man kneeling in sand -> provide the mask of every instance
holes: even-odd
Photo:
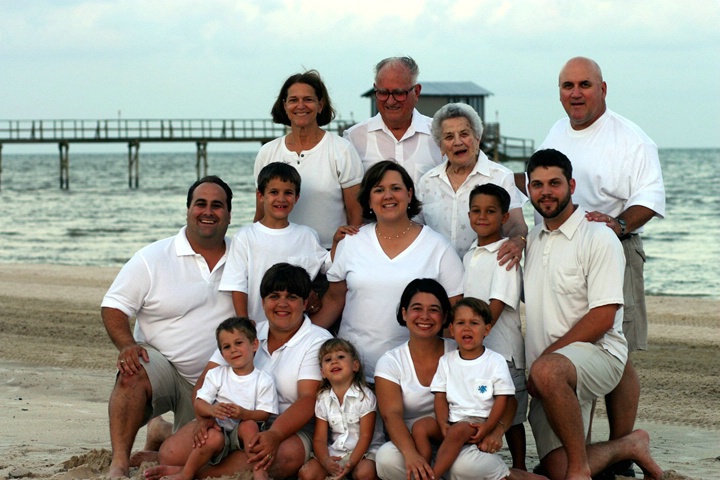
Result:
[[[588,479],[619,461],[632,460],[642,469],[646,479],[660,480],[662,471],[649,454],[649,434],[637,429],[623,437],[598,444],[586,445],[592,401],[611,392],[621,379],[628,354],[627,343],[622,332],[623,281],[625,261],[622,245],[614,232],[601,223],[588,221],[581,206],[572,204],[571,197],[575,187],[570,160],[558,150],[547,149],[535,152],[527,165],[528,191],[532,204],[544,220],[528,234],[524,281],[526,305],[526,362],[530,369],[528,392],[533,396],[529,417],[544,474],[553,479]]]
[[[154,243],[138,251],[122,269],[102,301],[102,318],[108,334],[119,351],[117,362],[118,374],[108,403],[112,460],[108,474],[111,478],[128,476],[130,465],[130,452],[139,429],[151,419],[170,411],[174,413],[174,430],[195,418],[192,400],[192,391],[209,358],[217,348],[214,332],[220,322],[235,314],[230,293],[218,291],[230,242],[225,236],[230,220],[232,192],[229,186],[215,175],[197,181],[189,190],[187,197],[187,223],[177,235]],[[129,318],[136,317],[134,335],[131,331]]]

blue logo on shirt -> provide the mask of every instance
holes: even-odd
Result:
[[[482,394],[486,393],[488,389],[486,385],[482,385],[478,387],[478,391]]]

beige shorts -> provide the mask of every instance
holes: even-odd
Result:
[[[590,343],[576,342],[560,349],[555,352],[564,356],[572,362],[576,369],[577,382],[576,393],[581,409],[585,437],[588,432],[592,401],[612,391],[620,380],[624,369],[624,363],[605,350],[598,346]],[[560,440],[555,434],[549,423],[541,401],[534,397],[530,403],[529,419],[536,445],[539,458],[543,459],[547,454],[556,449],[562,447]]]
[[[191,399],[194,386],[181,376],[169,360],[152,346],[143,343],[142,347],[147,350],[150,362],[145,362],[141,357],[140,360],[149,378],[152,388],[152,399],[151,404],[146,406],[143,421],[144,425],[155,417],[171,411],[174,415],[173,433],[181,427],[195,418],[195,414]]]
[[[528,403],[527,382],[525,369],[519,369],[515,367],[515,363],[509,360],[507,363],[515,388],[515,397],[518,403],[517,410],[512,422],[511,426],[522,424],[527,420]]]

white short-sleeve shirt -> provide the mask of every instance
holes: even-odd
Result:
[[[515,388],[505,359],[499,354],[485,347],[483,354],[476,359],[464,360],[460,355],[459,349],[442,356],[431,385],[431,392],[445,392],[449,408],[449,414],[448,421],[455,422],[471,417],[488,418],[494,402],[494,397],[500,395],[514,396]]]
[[[521,208],[528,199],[516,188],[513,172],[504,166],[490,160],[484,153],[480,152],[475,166],[458,190],[454,190],[447,176],[448,160],[428,172],[420,179],[417,188],[418,197],[423,203],[422,212],[418,219],[450,240],[461,257],[466,253],[477,236],[470,225],[468,214],[470,193],[476,186],[491,183],[502,187],[509,193],[511,201],[510,209]]]
[[[254,169],[254,176],[257,184],[257,177],[262,168],[271,162],[282,162],[297,168],[302,180],[299,199],[289,216],[290,222],[311,227],[318,233],[321,245],[326,248],[331,248],[333,236],[339,226],[347,224],[347,216],[344,203],[343,189],[360,184],[364,173],[363,166],[355,149],[348,141],[327,131],[320,142],[311,149],[298,154],[286,148],[285,135],[262,146],[256,158]]]
[[[236,291],[248,294],[248,317],[259,323],[267,320],[263,309],[260,291],[260,285],[265,272],[276,263],[285,262],[304,268],[313,279],[320,270],[329,266],[329,252],[321,246],[316,232],[309,227],[291,223],[284,229],[271,229],[258,222],[240,228],[233,238],[232,245],[219,287],[220,291]]]
[[[648,208],[661,218],[665,216],[665,193],[657,146],[636,124],[608,109],[590,126],[581,130],[573,130],[567,117],[560,120],[553,126],[539,149],[553,148],[564,153],[572,163],[576,187],[572,197],[574,203],[582,206],[589,211],[599,211],[615,217],[630,207],[636,205]],[[536,216],[536,223],[540,223],[540,217]],[[643,232],[641,227],[636,232]]]
[[[217,348],[215,329],[222,321],[234,315],[234,310],[230,293],[218,291],[227,253],[219,260],[211,272],[204,258],[193,250],[186,236],[186,226],[177,235],[151,244],[138,251],[122,268],[102,301],[102,306],[119,310],[129,317],[136,316],[134,337],[137,342],[151,345],[166,357],[183,377],[193,384],[203,371],[208,359]],[[230,239],[225,238],[226,253],[231,244]]]
[[[360,431],[360,419],[371,413],[376,412],[377,402],[375,394],[368,388],[361,390],[353,384],[345,394],[341,405],[336,393],[331,389],[321,392],[318,397],[315,407],[315,417],[328,422],[329,436],[329,455],[342,457],[353,451],[359,439]],[[373,440],[366,453],[374,453],[384,442],[384,437],[381,429],[374,428]]]
[[[524,341],[519,310],[522,293],[522,269],[514,268],[509,271],[504,266],[500,266],[497,261],[497,252],[507,239],[503,239],[485,246],[477,246],[477,238],[463,258],[464,272],[464,296],[477,298],[489,304],[491,299],[502,301],[505,305],[497,321],[484,341],[485,346],[500,354],[508,361],[513,361],[516,368],[522,369],[525,365]]]
[[[404,167],[413,180],[416,186],[421,177],[429,170],[442,162],[442,155],[431,134],[432,118],[421,114],[414,109],[410,126],[401,139],[397,140],[392,133],[384,123],[380,114],[353,126],[344,132],[343,136],[353,144],[362,160],[365,172],[374,164],[384,160],[392,159]]]
[[[272,377],[267,373],[257,369],[246,375],[236,375],[230,366],[220,366],[209,371],[206,375],[202,386],[198,391],[196,396],[210,404],[219,403],[229,403],[237,405],[249,410],[260,410],[275,416],[278,412],[278,403],[276,390]],[[239,422],[230,418],[225,419],[216,419],[218,424],[228,430],[232,430]]]
[[[528,236],[524,275],[524,284],[526,307],[526,363],[529,368],[545,349],[564,335],[593,308],[614,304],[621,306],[616,312],[613,326],[596,344],[624,362],[627,360],[627,344],[622,332],[623,306],[623,284],[625,261],[622,245],[614,232],[603,223],[588,221],[585,217],[586,210],[577,206],[572,215],[556,230],[547,230],[544,222],[533,229]]]
[[[462,262],[452,246],[442,235],[425,226],[413,243],[391,260],[380,247],[373,223],[362,227],[357,234],[346,237],[339,243],[333,263],[327,275],[330,282],[346,280],[348,290],[338,336],[352,342],[358,350],[369,382],[373,381],[375,364],[385,352],[400,345],[409,338],[407,329],[399,325],[396,319],[398,304],[403,291],[409,282],[417,278],[431,278],[437,280],[451,297],[462,293]]]
[[[417,376],[407,341],[405,343],[385,353],[379,360],[375,369],[375,376],[399,385],[402,393],[403,409],[403,415],[406,426],[410,429],[415,422],[421,418],[429,416],[434,417],[434,397],[429,386],[422,385]],[[457,344],[453,339],[443,338],[445,354],[457,349]]]

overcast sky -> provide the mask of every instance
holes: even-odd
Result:
[[[97,119],[130,118],[269,118],[269,111],[285,77],[312,67],[323,75],[340,118],[360,120],[369,117],[369,101],[359,95],[372,86],[374,63],[390,55],[411,55],[419,63],[421,81],[472,81],[494,93],[485,104],[488,121],[499,119],[503,134],[542,141],[551,125],[564,114],[558,99],[557,75],[565,60],[577,55],[590,56],[601,65],[608,88],[608,106],[641,126],[660,147],[720,147],[720,0],[614,0],[592,1],[564,0],[397,0],[239,1],[227,0],[0,0],[0,119]],[[21,152],[21,148],[6,144],[3,153]]]

